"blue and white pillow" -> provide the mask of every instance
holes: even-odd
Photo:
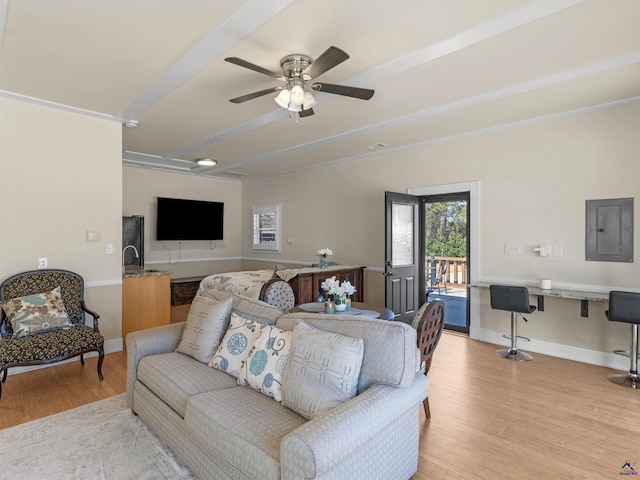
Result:
[[[282,397],[281,392],[283,376],[288,362],[292,335],[292,331],[286,331],[270,325],[262,325],[261,334],[256,340],[250,352],[247,361],[243,366],[238,377],[238,384],[250,387],[281,402]]]
[[[230,319],[229,326],[217,350],[208,366],[224,371],[238,379],[241,370],[247,359],[256,339],[260,336],[262,324],[241,317],[233,312]]]

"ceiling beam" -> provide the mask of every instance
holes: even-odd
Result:
[[[147,87],[133,100],[119,111],[115,116],[129,119],[136,119],[145,111],[204,68],[242,39],[286,8],[294,0],[249,0],[221,25],[211,32]]]

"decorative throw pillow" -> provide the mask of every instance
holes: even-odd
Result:
[[[21,338],[27,335],[43,331],[72,326],[62,300],[60,286],[47,292],[20,297],[8,300],[3,302],[2,306],[12,327],[14,333],[12,338]]]
[[[283,381],[282,394],[282,404],[290,408],[306,418],[310,419],[357,395],[358,382],[364,351],[364,344],[362,340],[317,329],[301,321],[294,329],[291,344],[290,356]]]
[[[228,324],[231,315],[232,301],[231,297],[221,302],[197,295],[193,300],[187,318],[181,341],[175,351],[186,354],[201,362],[209,364],[219,345],[220,339]]]
[[[274,326],[266,325],[261,327],[261,334],[256,340],[249,354],[247,361],[243,366],[238,377],[238,384],[248,386],[269,396],[280,402],[282,398],[281,392],[282,380],[288,362],[291,340],[293,332],[280,329]]]
[[[233,312],[231,315],[229,326],[218,348],[209,365],[215,368],[224,371],[237,379],[243,365],[246,361],[255,341],[261,333],[260,328],[263,324],[241,317]]]

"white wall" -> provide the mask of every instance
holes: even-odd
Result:
[[[83,276],[87,287],[85,293],[88,306],[101,315],[100,328],[107,341],[106,348],[121,344],[121,266],[117,249],[121,242],[121,124],[9,99],[0,99],[0,277],[4,279],[19,272],[36,269],[40,257],[48,258],[48,267],[71,270]],[[100,242],[86,242],[86,230],[100,231]],[[106,243],[114,243],[115,254],[106,254]]]

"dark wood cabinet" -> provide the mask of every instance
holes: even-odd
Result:
[[[357,289],[352,298],[356,302],[363,302],[364,294],[364,267],[344,267],[337,266],[324,269],[319,268],[299,274],[295,277],[288,281],[294,292],[296,305],[313,302],[317,302],[320,296],[325,296],[320,286],[325,279],[335,276],[337,281],[341,282],[347,280]]]
[[[196,294],[203,277],[192,277],[171,279],[171,306],[187,304],[191,303]]]

